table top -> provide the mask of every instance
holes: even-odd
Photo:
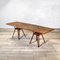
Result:
[[[15,27],[24,29],[29,30],[34,32],[43,33],[44,34],[49,32],[55,29],[52,28],[46,27],[45,27],[32,24],[20,22],[9,22],[11,23],[7,23],[7,25],[14,26]]]

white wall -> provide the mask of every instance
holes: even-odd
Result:
[[[60,28],[60,0],[0,0],[0,28],[5,28],[9,27],[10,29],[10,26],[7,26],[6,23],[12,21],[18,21],[27,22],[32,24],[43,25],[41,26],[46,26],[54,28]]]

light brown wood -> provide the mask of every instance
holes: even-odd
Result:
[[[20,37],[20,35],[19,31],[20,33],[19,29],[24,29],[29,30],[33,32],[32,39],[31,37],[30,43],[30,45],[34,35],[36,36],[37,46],[39,47],[40,46],[39,39],[40,34],[41,35],[44,41],[45,44],[45,41],[43,35],[44,34],[49,32],[53,30],[54,30],[54,29],[46,27],[36,25],[32,24],[25,23],[19,22],[10,22],[12,23],[7,23],[7,25],[10,25],[16,27],[18,30],[18,39],[20,39],[19,35]]]
[[[53,30],[52,28],[45,27],[32,24],[25,23],[19,22],[10,22],[12,23],[7,23],[7,25],[9,25],[19,28],[26,29],[34,32],[43,33],[44,34],[49,32]]]

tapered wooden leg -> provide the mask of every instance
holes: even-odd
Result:
[[[45,40],[43,34],[41,34],[42,38],[45,44]]]
[[[34,32],[29,43],[30,45],[31,43],[31,42],[34,36]]]
[[[20,39],[20,30],[18,28],[17,32],[18,30],[18,39]]]
[[[23,33],[23,34],[26,38],[26,36],[24,32],[23,29],[21,29]]]
[[[13,37],[15,32],[15,28],[12,36],[13,39]]]
[[[39,35],[36,35],[37,46],[39,47],[40,46],[39,41]]]

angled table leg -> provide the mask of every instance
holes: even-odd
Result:
[[[34,34],[33,34],[29,43],[30,45],[34,36]]]
[[[13,32],[12,39],[15,33],[15,27]]]
[[[42,38],[45,44],[45,40],[43,34],[41,34]]]
[[[24,32],[23,29],[21,29],[23,33],[23,34],[26,38],[26,36]]]

